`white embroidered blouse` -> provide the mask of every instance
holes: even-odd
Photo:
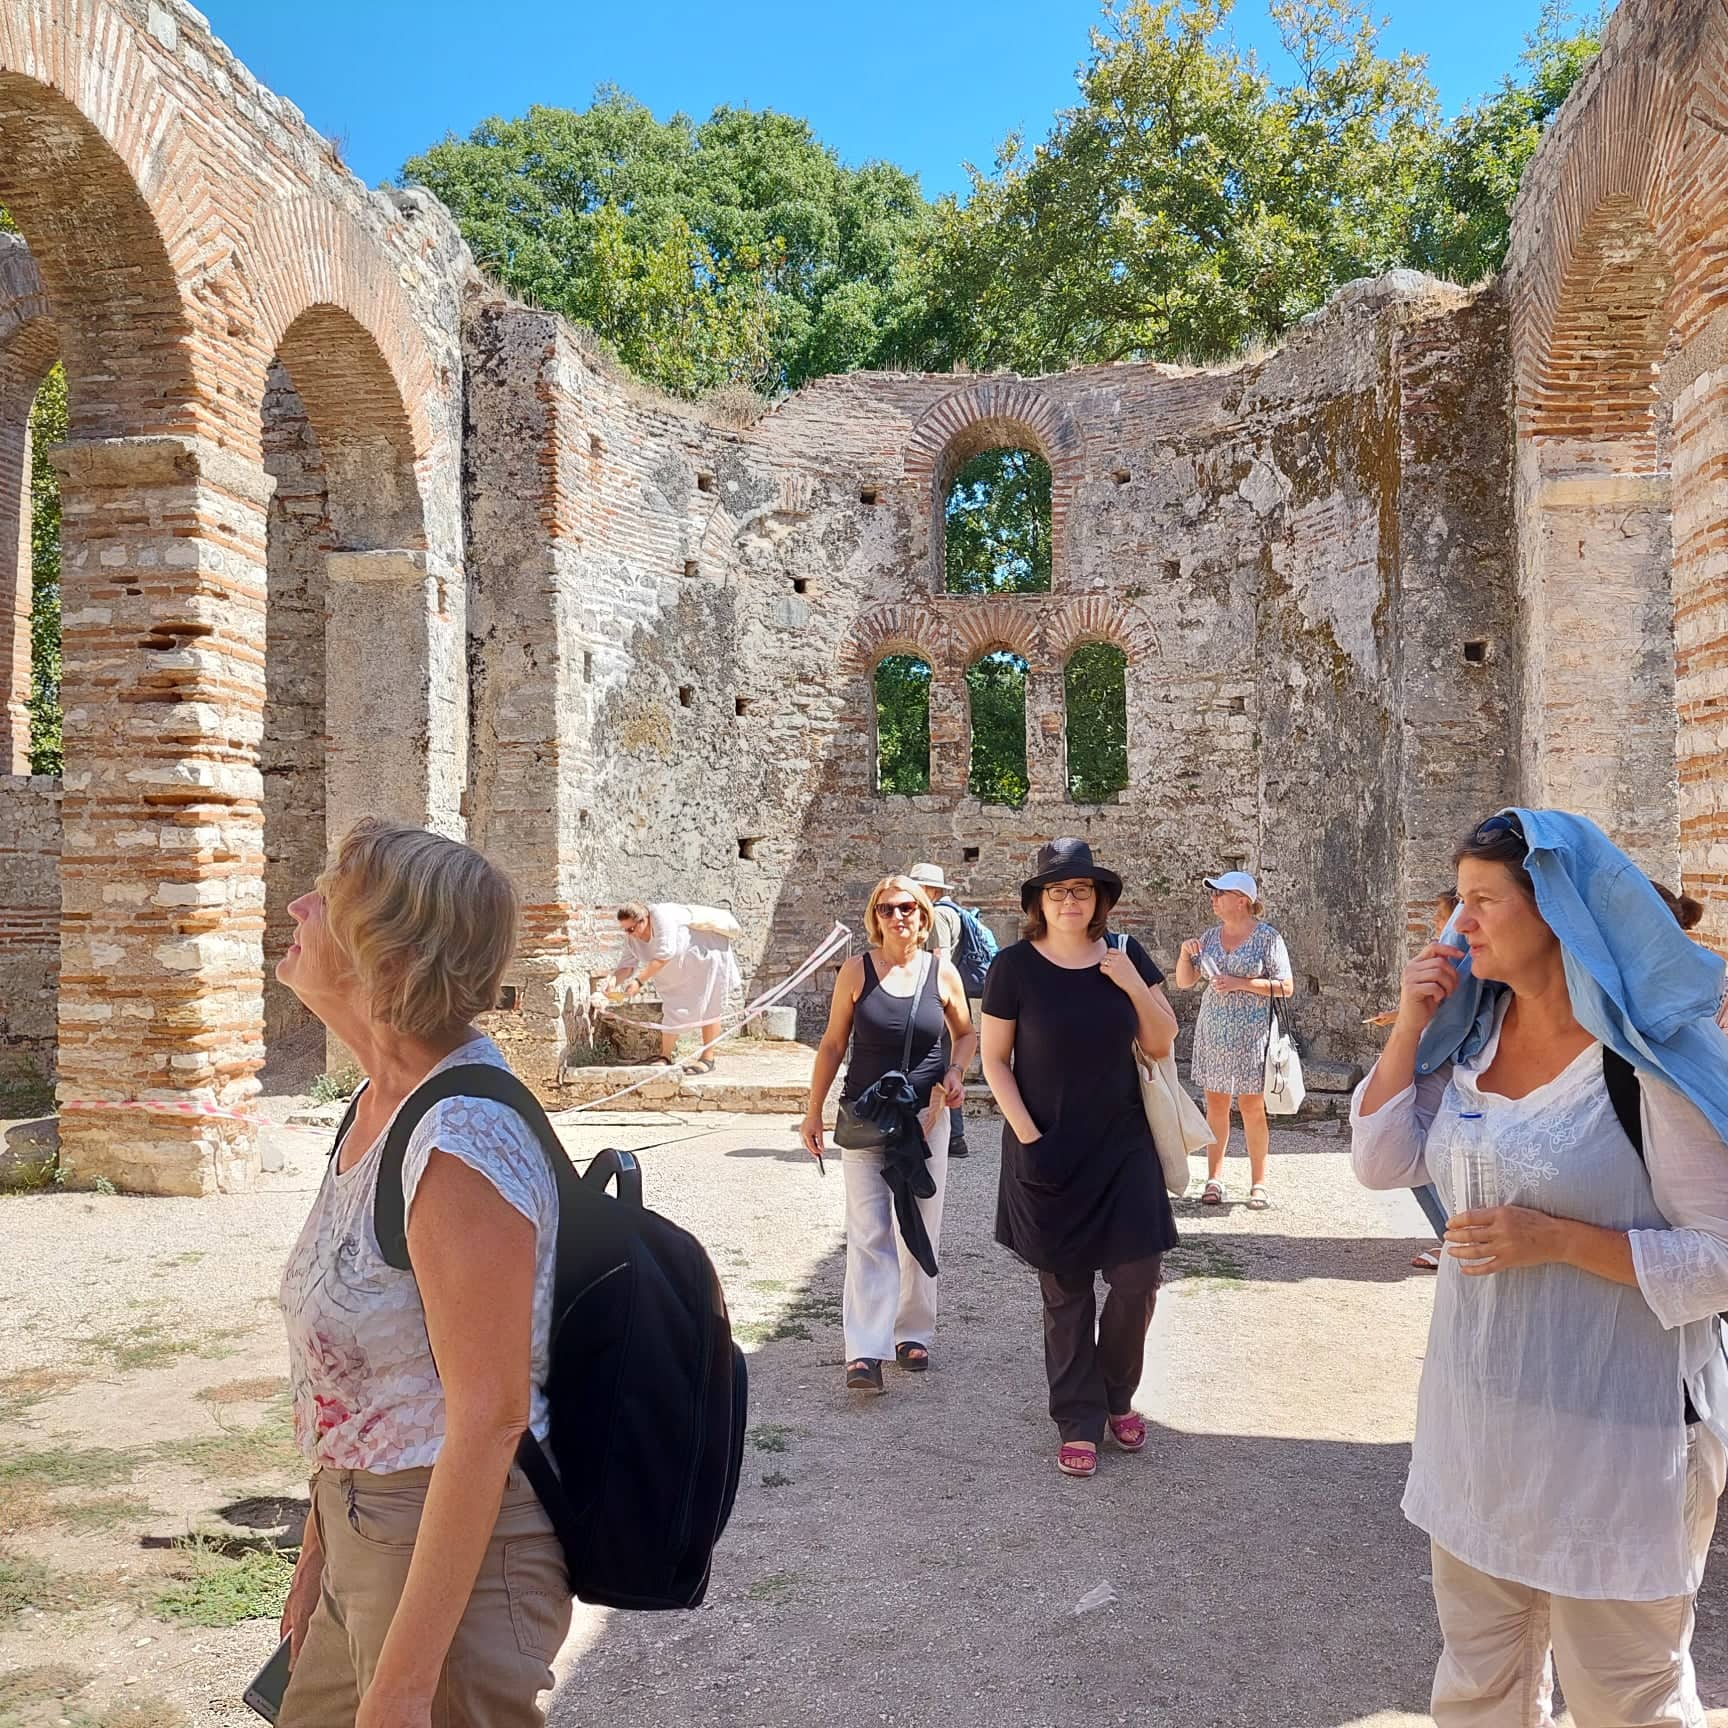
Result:
[[[393,1472],[432,1465],[442,1447],[445,1404],[426,1331],[419,1291],[412,1273],[389,1266],[380,1254],[372,1216],[376,1174],[386,1130],[350,1169],[338,1172],[333,1158],[284,1271],[279,1294],[287,1325],[296,1441],[309,1461],[318,1467]],[[411,1217],[414,1195],[434,1149],[461,1160],[488,1178],[507,1202],[535,1224],[537,1236],[532,1338],[531,1429],[541,1439],[549,1427],[545,1392],[558,1209],[555,1183],[535,1134],[514,1110],[490,1100],[454,1098],[437,1103],[414,1129],[403,1162],[404,1215]],[[506,1066],[498,1047],[482,1036],[452,1052],[429,1072],[471,1062]]]
[[[1728,1149],[1695,1106],[1670,1086],[1641,1076],[1644,1163],[1618,1124],[1603,1076],[1601,1044],[1593,1043],[1554,1079],[1518,1100],[1480,1089],[1475,1073],[1493,1062],[1499,1026],[1471,1069],[1461,1064],[1425,1077],[1366,1117],[1360,1087],[1352,1103],[1353,1164],[1360,1180],[1373,1189],[1434,1183],[1450,1213],[1464,1209],[1460,1160],[1468,1140],[1497,1176],[1498,1201],[1628,1231],[1638,1285],[1621,1286],[1569,1266],[1545,1265],[1468,1278],[1450,1256],[1442,1257],[1403,1510],[1442,1547],[1483,1572],[1569,1597],[1645,1601],[1691,1593],[1699,1582],[1685,1527],[1686,1455],[1685,1394],[1720,1441],[1728,1442],[1728,1361],[1715,1312],[1728,1306]]]

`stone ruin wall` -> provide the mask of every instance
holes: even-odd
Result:
[[[1452,761],[1450,736],[1500,734],[1513,680],[1503,319],[1498,304],[1409,276],[1351,289],[1264,362],[1214,373],[1119,365],[1037,380],[851,374],[814,383],[746,429],[710,424],[625,382],[547,316],[494,304],[470,321],[470,507],[475,639],[475,835],[516,870],[533,911],[516,1015],[494,1018],[542,1079],[585,984],[617,951],[610,909],[624,897],[730,904],[743,922],[746,974],[760,986],[787,973],[839,917],[857,928],[868,887],[885,871],[932,857],[1006,939],[1017,933],[1017,885],[1042,839],[1082,832],[1129,880],[1119,921],[1165,961],[1207,918],[1199,877],[1237,860],[1257,869],[1296,959],[1302,1029],[1318,1052],[1364,1054],[1363,1012],[1382,1003],[1404,950],[1406,902],[1424,905],[1445,879],[1455,833],[1507,791],[1507,759]],[[1038,447],[1052,463],[1055,545],[1051,594],[987,598],[941,594],[940,499],[960,458],[1002,441]],[[1066,795],[1062,669],[1071,650],[1096,639],[1128,652],[1129,788],[1104,805],[1074,805]],[[1019,810],[969,796],[965,666],[997,647],[1027,659],[1030,801]],[[917,653],[933,665],[931,792],[886,798],[875,793],[873,666],[887,652]],[[1402,706],[1411,692],[1444,708],[1434,728],[1407,729]],[[830,977],[803,993],[806,1032],[818,1026]],[[1465,661],[1465,639],[1493,641],[1483,663]]]

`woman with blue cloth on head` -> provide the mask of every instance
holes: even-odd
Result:
[[[1728,1044],[1714,1022],[1723,962],[1688,939],[1642,873],[1588,820],[1552,811],[1507,810],[1478,826],[1458,849],[1456,943],[1431,943],[1404,971],[1397,1021],[1381,1058],[1352,1101],[1353,1162],[1360,1181],[1380,1189],[1434,1182],[1450,1214],[1421,1389],[1404,1512],[1431,1537],[1433,1585],[1444,1642],[1431,1700],[1437,1728],[1548,1728],[1555,1663],[1577,1728],[1704,1728],[1689,1650],[1696,1597],[1728,1468],[1728,1361],[1718,1314],[1728,1303]]]

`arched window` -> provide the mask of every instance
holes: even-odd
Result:
[[[874,677],[876,713],[876,791],[885,794],[912,794],[928,792],[930,777],[930,737],[929,714],[931,667],[926,661],[910,655],[889,655],[879,662]]]
[[[1020,806],[1029,793],[1025,715],[1027,663],[1015,654],[999,650],[973,663],[966,672],[971,723],[970,792],[984,802]]]
[[[996,448],[983,451],[961,466],[948,489],[944,510],[945,589],[952,594],[1047,593],[1051,587],[1051,470],[1043,457],[1027,449]]]
[[[1126,682],[1126,654],[1114,645],[1098,642],[1080,646],[1068,660],[1064,674],[1067,753],[1067,782],[1070,797],[1078,802],[1102,802],[1128,785]]]

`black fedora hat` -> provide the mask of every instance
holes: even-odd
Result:
[[[1034,874],[1022,883],[1022,906],[1027,909],[1040,890],[1049,883],[1080,878],[1091,880],[1109,891],[1112,905],[1120,896],[1123,884],[1119,874],[1095,862],[1090,846],[1085,840],[1073,837],[1060,837],[1041,846],[1036,856]]]

